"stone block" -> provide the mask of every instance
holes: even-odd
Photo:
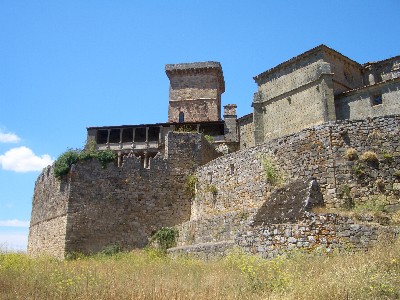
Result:
[[[323,199],[317,180],[312,179],[308,180],[297,180],[290,183],[281,188],[274,190],[260,208],[254,217],[252,226],[259,226],[263,224],[272,224],[293,223],[303,218],[305,212],[316,206],[320,206],[323,205]]]

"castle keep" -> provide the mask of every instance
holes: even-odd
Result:
[[[56,179],[50,166],[44,169],[35,183],[28,247],[28,253],[34,255],[45,253],[62,258],[66,253],[77,251],[88,253],[101,251],[106,246],[116,244],[127,250],[145,246],[152,234],[162,227],[174,226],[179,230],[178,247],[170,249],[170,253],[192,253],[205,256],[225,253],[227,249],[238,246],[248,252],[270,257],[288,249],[322,246],[330,249],[350,242],[361,249],[376,241],[379,231],[392,229],[374,222],[359,224],[349,218],[334,214],[315,214],[310,211],[315,206],[339,207],[348,202],[363,202],[374,196],[384,196],[396,204],[400,199],[400,56],[362,65],[325,46],[321,45],[254,77],[258,87],[252,102],[253,113],[237,119],[235,104],[225,105],[221,117],[221,96],[226,89],[221,65],[216,62],[188,63],[166,65],[165,70],[170,81],[168,119],[166,123],[95,127],[87,127],[88,142],[95,144],[98,150],[110,149],[118,153],[118,161],[103,168],[97,160],[82,161],[72,166],[68,174],[60,179]],[[377,158],[374,162],[345,158],[349,148],[360,156],[367,151],[375,153]],[[266,169],[275,171],[274,178],[268,176]]]

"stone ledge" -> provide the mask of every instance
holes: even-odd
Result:
[[[221,241],[223,242],[202,243],[186,246],[181,246],[168,249],[168,254],[173,257],[176,257],[181,255],[185,256],[192,256],[196,258],[205,259],[211,259],[226,256],[228,251],[228,250],[232,249],[235,245],[235,241]]]

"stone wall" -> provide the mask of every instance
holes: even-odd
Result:
[[[349,119],[360,119],[368,117],[372,117],[396,114],[400,114],[400,77],[387,82],[369,86],[338,95],[335,99],[336,115],[338,120]],[[382,104],[374,103],[375,97],[380,97]]]
[[[239,135],[240,149],[248,148],[251,147],[255,146],[254,133],[254,131],[253,114],[252,113],[242,117],[237,120],[239,131]]]
[[[209,243],[234,240],[235,237],[238,231],[249,226],[251,219],[250,217],[256,213],[256,209],[251,209],[244,211],[238,211],[228,212],[224,214],[218,214],[211,216],[207,216],[191,220],[183,223],[178,226],[179,232],[179,236],[177,242],[177,246],[182,246],[193,245],[203,243]]]
[[[29,254],[44,252],[61,257],[67,252],[78,251],[86,253],[97,252],[109,245],[118,244],[125,250],[145,246],[150,236],[162,227],[176,225],[189,220],[191,201],[186,189],[186,178],[197,166],[213,159],[218,155],[201,134],[183,133],[169,133],[166,139],[166,148],[164,156],[160,154],[150,160],[149,167],[144,169],[140,159],[133,156],[126,156],[121,167],[111,163],[104,169],[97,160],[79,162],[70,169],[69,175],[58,181],[50,171],[43,184],[40,176],[35,188],[29,244]],[[60,186],[64,189],[64,193],[60,194]]]
[[[70,177],[66,177],[62,182],[54,178],[52,167],[47,167],[42,172],[36,181],[33,199],[28,244],[28,253],[31,255],[46,254],[50,254],[56,257],[63,257],[64,253],[66,233],[68,202],[70,187]]]
[[[331,68],[330,64],[320,61],[316,61],[302,68],[285,75],[266,82],[259,82],[259,86],[253,102],[254,112],[255,134],[256,145],[278,137],[296,132],[308,127],[320,124],[327,121],[336,119],[333,94],[333,85]]]
[[[391,58],[376,62],[368,63],[364,65],[365,71],[365,82],[369,83],[370,85],[374,84],[378,82],[385,81],[400,77],[400,56],[396,56]]]
[[[354,61],[353,61],[334,51],[327,51],[325,55],[325,61],[331,64],[331,70],[333,74],[333,79],[334,85],[333,87],[335,95],[345,91],[363,86],[363,79],[362,66]]]
[[[321,214],[307,213],[303,220],[294,224],[290,223],[284,224],[272,224],[268,226],[258,226],[238,233],[235,239],[235,243],[246,252],[259,255],[265,258],[270,258],[287,251],[296,249],[311,250],[317,248],[321,248],[329,252],[336,248],[351,247],[357,249],[366,249],[374,243],[378,241],[379,234],[387,232],[395,235],[398,230],[384,227],[376,224],[357,224],[350,218],[334,214]]]
[[[167,250],[171,256],[188,255],[203,259],[212,259],[229,255],[234,248],[239,248],[246,253],[253,254],[266,258],[271,258],[293,250],[310,251],[319,249],[325,253],[340,249],[366,250],[377,242],[384,236],[388,239],[393,238],[399,235],[399,228],[383,226],[376,223],[358,223],[348,217],[335,214],[316,214],[308,211],[304,216],[304,218],[296,223],[272,224],[261,226],[242,226],[235,234],[234,239],[211,242],[202,242],[190,245],[183,245]]]
[[[216,101],[214,97],[209,99],[200,99],[190,100],[174,101],[170,101],[169,106],[168,112],[169,118],[169,122],[179,122],[179,114],[182,113],[184,114],[184,122],[214,121],[221,120],[220,111],[220,100]]]
[[[398,137],[400,133],[400,116],[370,118],[363,120],[350,120],[326,123],[322,125],[302,130],[298,133],[279,138],[262,145],[240,151],[220,157],[197,169],[198,182],[196,188],[197,192],[192,205],[191,220],[253,208],[259,208],[274,187],[266,177],[266,167],[272,166],[285,183],[299,178],[306,178],[315,177],[320,186],[325,202],[328,206],[340,206],[345,201],[341,191],[347,187],[351,189],[351,194],[355,201],[362,201],[371,195],[381,195],[383,190],[385,195],[400,195],[395,184],[400,182],[396,172],[400,169],[400,146]],[[361,155],[367,151],[372,151],[376,153],[379,160],[378,164],[371,164],[360,159]],[[358,154],[359,159],[352,161],[346,158],[346,151],[353,147]],[[377,184],[383,188],[378,189]]]

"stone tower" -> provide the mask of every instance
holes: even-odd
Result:
[[[196,63],[170,64],[165,66],[166,73],[170,81],[169,99],[168,118],[168,122],[180,122],[178,123],[188,122],[221,121],[221,95],[225,90],[225,86],[223,74],[221,66],[219,62],[198,62]]]

